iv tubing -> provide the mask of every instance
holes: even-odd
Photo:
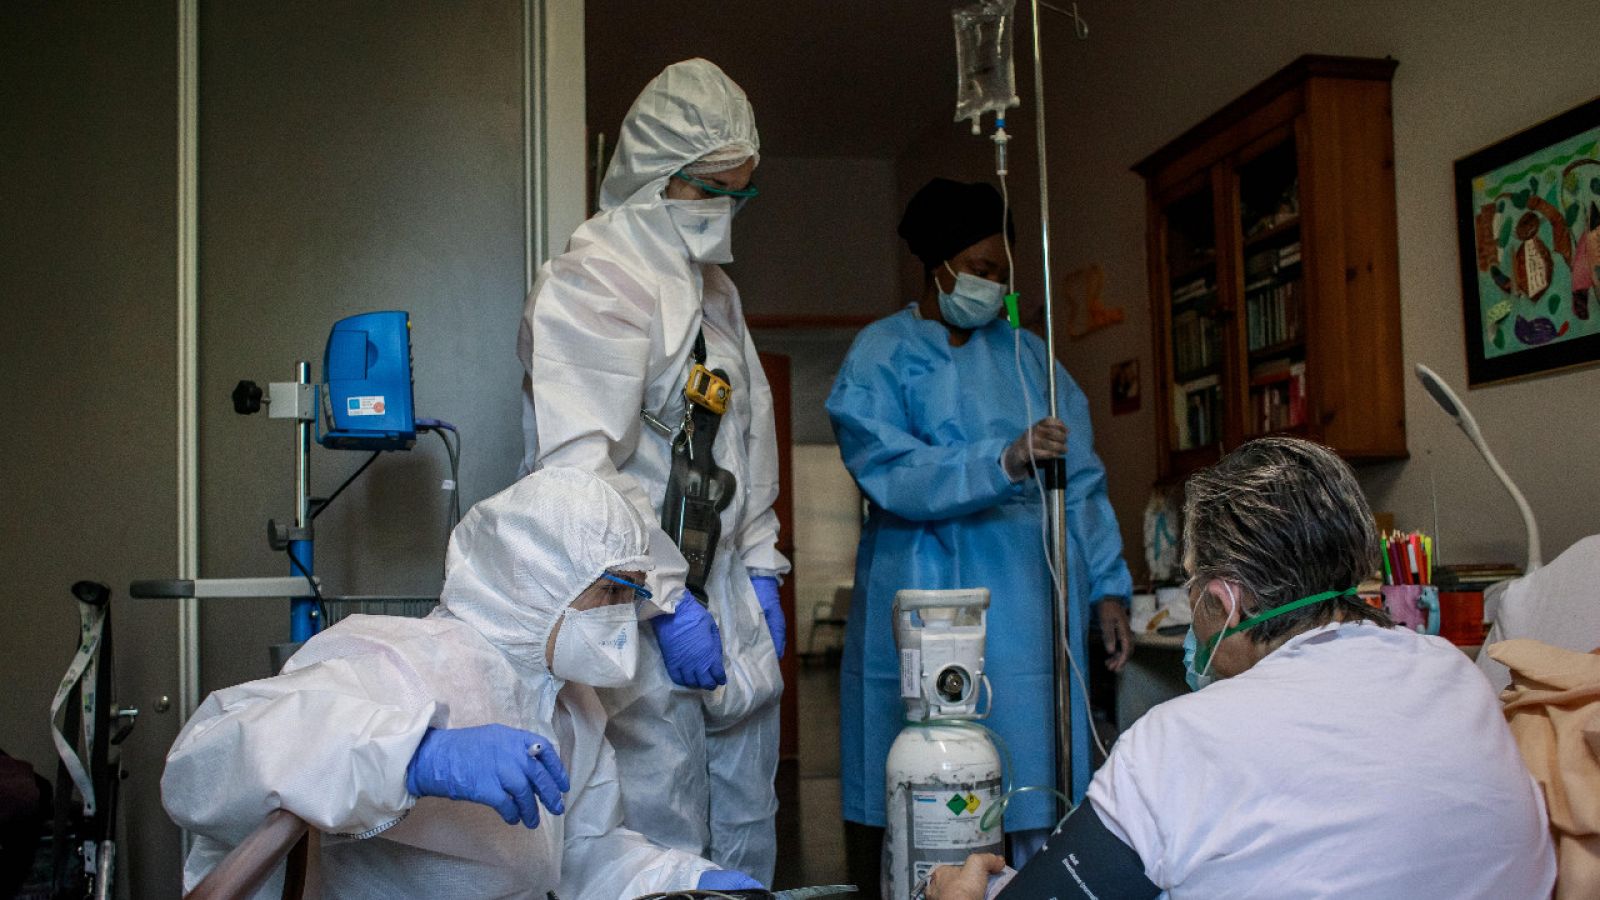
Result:
[[[1032,437],[1033,412],[1028,386],[1023,367],[1020,331],[1013,330],[1013,339],[1019,391],[1024,402],[1029,464],[1040,498],[1042,511],[1048,511],[1051,507],[1043,485],[1043,477],[1035,458]],[[1007,291],[1015,292],[1015,268],[1008,226],[1010,220],[1009,193],[1006,170],[996,168],[1002,197],[1002,215],[1001,234],[1008,265]],[[1091,736],[1102,757],[1108,756],[1108,752],[1095,724],[1087,688],[1087,681],[1068,641],[1066,656],[1084,702]],[[1041,539],[1046,562],[1051,578],[1053,596],[1055,591],[1065,591],[1064,573],[1057,568],[1050,540],[1050,517],[1042,514],[1040,524]],[[1046,360],[1047,378],[1054,378],[1054,366]]]

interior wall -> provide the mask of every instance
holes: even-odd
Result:
[[[586,32],[586,0],[541,0],[544,35],[536,52],[542,52],[545,79],[540,99],[545,109],[539,133],[546,158],[544,168],[546,190],[542,204],[536,204],[535,212],[543,208],[546,246],[539,249],[546,258],[563,252],[571,233],[589,217],[587,101]],[[529,290],[539,261],[530,270]]]
[[[464,436],[460,478],[462,509],[511,482],[521,456],[518,362],[514,342],[524,298],[522,7],[511,0],[474,0],[443,14],[436,4],[416,0],[375,8],[357,3],[217,4],[202,10],[200,35],[200,485],[201,573],[209,578],[288,574],[287,560],[264,541],[265,521],[293,519],[295,435],[291,421],[235,415],[227,398],[237,379],[292,381],[295,360],[309,360],[319,381],[323,346],[334,320],[360,312],[396,308],[411,312],[416,413],[453,422]],[[316,569],[330,594],[438,594],[447,529],[446,455],[438,437],[420,435],[413,451],[384,454],[316,522]],[[287,601],[238,600],[209,603],[202,608],[202,684],[208,690],[269,674],[266,644],[287,640]],[[312,449],[312,495],[327,496],[368,454]]]
[[[896,167],[890,159],[763,156],[753,181],[762,192],[738,214],[734,236],[734,263],[727,268],[739,288],[746,316],[759,323],[765,317],[881,316],[897,309],[901,302],[894,266],[899,240],[895,234],[898,218]]]
[[[843,157],[763,157],[754,181],[762,192],[737,215],[734,237],[735,262],[727,269],[737,285],[758,349],[791,357],[793,438],[796,444],[832,443],[834,439],[823,405],[839,367],[859,326],[837,321],[873,319],[891,313],[904,302],[895,267],[899,244],[895,231],[899,215],[897,171],[893,160]]]
[[[797,445],[836,445],[836,439],[824,404],[851,345],[860,328],[854,326],[831,328],[752,328],[752,338],[759,351],[784,355],[791,360],[791,440]]]
[[[128,601],[129,581],[176,566],[176,114],[177,42],[173,4],[88,6],[47,2],[0,3],[0,235],[0,291],[7,319],[0,332],[0,410],[13,438],[0,454],[4,515],[0,517],[0,567],[7,571],[6,624],[0,641],[0,747],[54,781],[57,761],[49,736],[46,710],[77,646],[78,611],[68,588],[82,578],[111,586],[119,702],[143,713],[122,750],[129,777],[121,789],[124,818],[120,896],[176,896],[179,834],[160,811],[158,791],[162,761],[179,725],[176,712],[159,713],[158,698],[177,696],[176,607],[170,602]]]
[[[1136,572],[1143,506],[1155,476],[1151,341],[1145,265],[1143,184],[1128,167],[1303,53],[1396,57],[1400,64],[1393,85],[1405,387],[1410,460],[1358,469],[1374,509],[1393,511],[1401,528],[1432,528],[1432,493],[1437,490],[1440,544],[1445,561],[1523,561],[1525,540],[1517,511],[1467,441],[1430,402],[1408,372],[1424,361],[1460,391],[1466,383],[1452,161],[1593,97],[1596,82],[1559,65],[1536,64],[1528,48],[1550,48],[1552,62],[1563,54],[1550,37],[1589,15],[1590,5],[1577,0],[1552,1],[1526,16],[1509,16],[1483,0],[1396,5],[1375,0],[1316,6],[1284,0],[1212,0],[1182,5],[1092,3],[1081,7],[1092,28],[1088,41],[1071,40],[1069,23],[1049,15],[1044,24],[1056,271],[1099,262],[1106,274],[1105,303],[1126,310],[1126,322],[1067,345],[1067,367],[1088,393],[1100,455],[1110,461],[1111,493]],[[1600,427],[1587,400],[1600,390],[1600,368],[1463,392],[1488,439],[1540,518],[1546,560],[1596,528]],[[1110,367],[1127,357],[1140,359],[1144,404],[1139,413],[1113,417],[1109,411]],[[1029,107],[1031,75],[1025,62],[1016,73]],[[925,141],[921,153],[954,153]],[[969,178],[981,177],[984,170],[969,163]],[[1025,145],[1034,132],[1017,130]]]

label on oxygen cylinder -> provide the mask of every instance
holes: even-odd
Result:
[[[916,699],[922,697],[921,678],[921,654],[919,649],[913,648],[905,648],[900,651],[901,657],[901,698],[906,699]]]
[[[1000,778],[996,777],[959,786],[914,781],[896,786],[895,795],[906,802],[906,833],[910,840],[905,859],[894,862],[894,895],[909,895],[910,887],[923,881],[939,865],[962,865],[970,854],[1005,854],[1005,837],[998,821],[988,832],[981,829],[982,818],[1000,797]],[[907,873],[911,877],[909,882],[898,884]]]
[[[1001,793],[999,777],[963,787],[953,787],[949,785],[913,783],[909,785],[909,832],[914,850],[972,850],[994,843],[1001,836],[998,827],[986,832],[980,829],[981,818],[999,797]]]

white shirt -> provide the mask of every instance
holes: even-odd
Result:
[[[1245,672],[1154,708],[1119,739],[1087,795],[1107,827],[1139,854],[1147,877],[1176,900],[1183,898],[1545,898],[1551,891],[1556,869],[1543,799],[1520,757],[1489,685],[1465,655],[1441,639],[1365,623],[1333,624],[1298,635]]]

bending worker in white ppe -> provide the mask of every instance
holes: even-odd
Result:
[[[1194,616],[1195,657],[1185,662],[1197,691],[1158,705],[1120,736],[1080,804],[999,895],[1000,900],[1094,897],[1110,900],[1229,898],[1271,900],[1386,898],[1546,898],[1555,879],[1555,861],[1543,797],[1519,754],[1492,687],[1462,652],[1446,641],[1398,627],[1356,595],[1356,585],[1378,571],[1379,547],[1372,514],[1350,467],[1325,447],[1292,438],[1267,438],[1245,444],[1185,484],[1184,545]],[[980,900],[1003,863],[987,853],[931,873],[929,900]]]
[[[592,686],[616,687],[633,679],[638,664],[635,598],[648,563],[646,527],[632,507],[607,484],[577,469],[551,469],[532,475],[472,508],[451,536],[441,603],[428,617],[351,616],[310,640],[285,666],[283,674],[212,693],[184,728],[170,752],[162,781],[163,801],[174,822],[198,835],[185,867],[185,889],[190,889],[274,809],[287,809],[321,831],[324,890],[327,897],[509,898],[614,900],[660,891],[754,886],[748,877],[660,845],[622,827],[617,765],[602,732],[605,717]],[[278,897],[282,884],[269,884],[257,896]]]
[[[784,620],[778,605],[778,576],[790,567],[776,548],[777,451],[770,391],[746,328],[737,290],[719,264],[731,262],[731,227],[736,206],[755,194],[749,180],[758,160],[758,138],[750,105],[741,89],[713,64],[699,58],[670,65],[643,90],[623,121],[618,147],[602,185],[599,213],[577,229],[566,252],[544,265],[524,313],[518,348],[524,367],[525,470],[559,464],[589,469],[617,488],[649,523],[650,589],[658,603],[645,629],[639,679],[601,695],[610,719],[606,732],[618,755],[626,823],[656,840],[770,882],[776,854],[774,818]]]

